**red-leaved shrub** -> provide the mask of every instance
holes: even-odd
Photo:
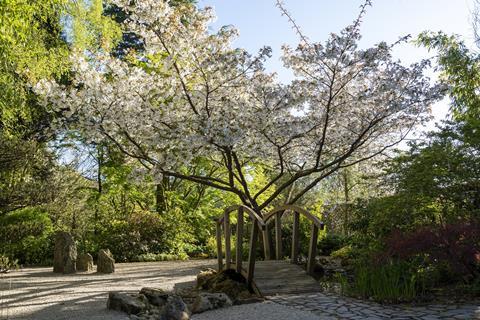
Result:
[[[391,233],[386,240],[386,255],[390,258],[406,259],[421,255],[425,257],[431,263],[444,263],[449,266],[450,270],[456,274],[468,278],[476,276],[479,270],[480,246],[480,223],[469,221],[461,221],[443,226],[428,226],[420,228],[410,233],[406,233],[398,230]]]

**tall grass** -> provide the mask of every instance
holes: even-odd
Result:
[[[423,279],[409,270],[408,265],[404,263],[397,263],[391,262],[382,266],[364,265],[358,266],[355,271],[354,281],[350,284],[344,279],[340,280],[343,292],[348,294],[365,298],[372,298],[377,301],[382,302],[404,302],[413,300],[423,291]]]

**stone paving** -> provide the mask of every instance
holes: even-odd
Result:
[[[386,319],[399,320],[435,320],[458,319],[480,319],[480,304],[467,304],[463,305],[449,304],[432,304],[419,306],[401,305],[383,305],[376,303],[363,301],[331,294],[319,293],[313,294],[284,295],[267,297],[270,301],[282,305],[306,311],[310,311],[318,316],[320,320],[346,319],[351,320],[359,320],[363,319],[368,320]]]

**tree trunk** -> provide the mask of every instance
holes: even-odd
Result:
[[[350,199],[349,194],[349,185],[348,172],[345,168],[342,173],[343,180],[344,192],[345,202],[343,210],[344,212],[343,231],[344,235],[348,235],[349,212],[349,203]]]
[[[168,188],[168,177],[164,176],[161,182],[156,184],[156,189],[155,193],[156,199],[156,211],[158,214],[162,214],[166,212],[167,210],[167,200],[166,191]]]
[[[99,210],[99,201],[103,191],[102,179],[101,177],[103,162],[103,153],[101,147],[102,146],[97,146],[97,182],[97,191],[95,207],[94,218],[94,235],[98,235],[98,230]]]

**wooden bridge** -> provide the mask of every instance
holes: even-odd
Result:
[[[259,215],[249,207],[242,205],[235,205],[225,209],[224,214],[216,219],[216,231],[218,270],[233,269],[245,276],[247,284],[264,296],[279,294],[314,292],[319,291],[320,287],[311,275],[314,269],[319,229],[323,231],[324,225],[318,218],[302,208],[292,205],[281,206],[262,216]],[[306,270],[298,265],[300,238],[300,216],[306,217],[311,224],[311,229]],[[288,213],[293,214],[293,227],[291,251],[289,261],[284,259],[282,244],[282,217]],[[250,226],[248,261],[243,261],[242,257],[243,247],[243,239],[246,234],[245,229]],[[264,256],[264,261],[256,261],[256,255],[260,232],[262,237]],[[275,258],[272,257],[270,234],[272,220],[274,220],[275,240]],[[231,240],[233,230],[236,236],[235,255],[235,262],[232,258]],[[232,224],[232,216],[236,212],[236,222]],[[226,241],[224,246],[222,237]],[[225,251],[225,264],[223,255]]]

